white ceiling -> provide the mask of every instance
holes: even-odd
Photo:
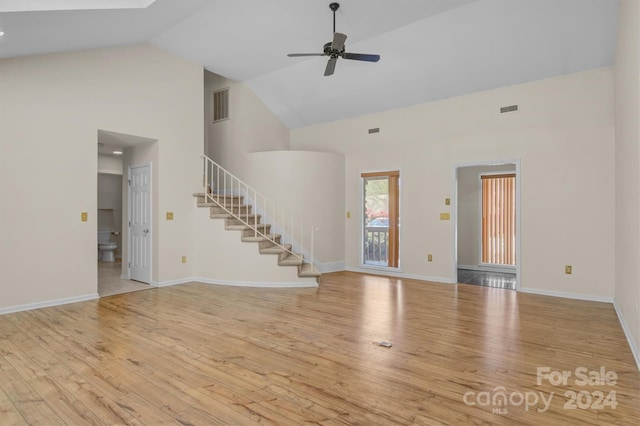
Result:
[[[98,143],[98,154],[103,155],[118,155],[113,152],[115,151],[121,151],[127,148],[144,144],[152,143],[158,141],[155,139],[147,138],[98,129],[98,135],[97,139]]]
[[[332,14],[326,1],[274,0],[158,0],[146,9],[98,10],[0,13],[0,31],[7,32],[0,40],[0,58],[51,52],[147,42],[203,65],[206,69],[234,80],[246,82],[287,126],[294,128],[409,105],[611,65],[613,65],[619,0],[342,0],[337,15],[337,31],[348,34],[347,52],[381,54],[379,63],[339,60],[334,76],[323,77],[326,57],[288,58],[286,53],[319,52],[332,35]]]

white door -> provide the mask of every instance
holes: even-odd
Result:
[[[129,275],[130,279],[150,284],[151,282],[151,249],[152,245],[151,224],[151,167],[149,163],[144,165],[130,166],[129,171],[129,248]]]

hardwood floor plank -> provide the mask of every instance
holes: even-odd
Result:
[[[28,424],[26,420],[20,413],[16,407],[8,397],[2,389],[0,389],[0,419],[3,425],[12,425],[10,426],[26,425]]]

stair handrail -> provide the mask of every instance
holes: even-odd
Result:
[[[305,227],[302,221],[286,210],[278,207],[275,202],[240,179],[206,155],[202,154],[204,172],[203,177],[203,183],[205,202],[209,201],[217,205],[233,218],[238,220],[253,231],[255,237],[259,236],[269,241],[291,255],[300,259],[302,265],[307,264],[314,265],[314,252],[315,232],[319,229],[314,226]],[[271,223],[271,233],[262,232],[257,218],[265,216]],[[243,212],[243,198],[250,198],[255,212],[249,214],[249,209],[245,207]],[[309,247],[305,247],[305,241],[310,241]],[[309,234],[305,239],[305,228]]]

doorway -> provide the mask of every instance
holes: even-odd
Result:
[[[361,173],[363,191],[362,256],[362,265],[389,268],[399,268],[399,223],[400,213],[399,209],[400,189],[400,171],[387,171],[383,172]]]
[[[98,172],[104,174],[118,175],[121,185],[118,191],[120,198],[120,202],[113,200],[106,205],[100,201],[100,188],[98,188],[99,230],[103,228],[102,221],[103,216],[110,218],[111,223],[116,223],[112,230],[118,235],[112,235],[112,240],[117,240],[118,246],[114,262],[97,261],[98,293],[101,297],[141,290],[151,288],[151,267],[152,249],[150,244],[146,251],[148,261],[147,276],[137,276],[140,282],[132,281],[129,271],[129,261],[132,250],[130,246],[131,240],[131,235],[129,231],[129,214],[131,207],[129,190],[130,170],[134,164],[148,165],[149,169],[148,187],[151,188],[151,161],[157,161],[157,140],[99,129],[97,133],[98,145]],[[149,190],[149,204],[147,212],[149,216],[147,223],[151,224],[151,199]],[[150,241],[151,227],[149,226],[148,234]]]
[[[457,165],[453,167],[454,197],[453,209],[454,217],[454,262],[452,274],[455,282],[472,284],[516,290],[521,289],[520,270],[520,168],[519,159],[501,162],[485,162]]]

